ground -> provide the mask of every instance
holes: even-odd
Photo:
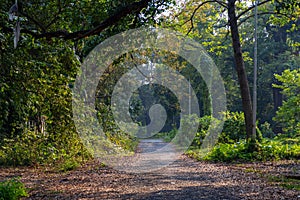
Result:
[[[30,188],[30,197],[24,199],[133,199],[151,199],[155,200],[172,199],[170,200],[193,199],[197,200],[202,199],[211,200],[260,199],[264,200],[269,199],[275,200],[279,199],[296,200],[300,200],[300,191],[289,189],[282,187],[276,182],[270,182],[269,177],[275,177],[286,174],[298,174],[300,171],[299,161],[288,161],[242,164],[230,164],[218,163],[198,162],[184,155],[182,155],[179,159],[170,165],[153,172],[145,173],[131,173],[118,171],[110,167],[104,166],[97,160],[93,160],[78,168],[72,171],[63,173],[51,168],[43,167],[0,168],[0,180],[17,176],[21,176],[21,181],[25,183],[26,187]]]

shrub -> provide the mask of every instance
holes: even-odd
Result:
[[[222,133],[220,134],[218,142],[221,143],[233,143],[237,142],[241,139],[245,139],[246,138],[246,134],[244,118],[244,114],[241,112],[226,112],[225,115],[225,120]]]
[[[63,163],[60,164],[58,168],[60,172],[65,172],[73,170],[80,166],[80,164],[74,159],[66,159],[68,160],[64,160]]]
[[[270,124],[268,122],[264,122],[264,123],[260,125],[260,129],[263,137],[272,138],[275,136],[275,135],[272,129]]]
[[[298,70],[289,71],[291,70],[286,70],[281,74],[283,75],[275,75],[275,78],[283,84],[279,85],[275,85],[274,83],[273,87],[279,88],[282,89],[282,92],[286,99],[283,103],[283,104],[276,113],[274,120],[282,125],[283,129],[284,132],[291,136],[300,133],[300,69],[296,69]]]
[[[211,121],[211,116],[206,115],[208,116],[204,116],[200,118],[199,119],[199,125],[198,130],[192,143],[192,146],[195,146],[200,147],[202,144],[203,140],[205,137],[210,125]]]
[[[241,140],[233,144],[221,143],[214,147],[213,150],[204,157],[205,160],[218,161],[226,162],[239,161],[255,161],[253,160],[260,161],[274,160],[285,159],[300,159],[300,147],[299,143],[285,144],[283,140],[276,139],[272,140],[267,139],[263,139],[261,143],[256,143],[257,147],[256,151],[251,151],[251,144],[246,142],[246,140]]]
[[[218,143],[229,143],[233,144],[241,139],[245,139],[246,137],[245,125],[244,121],[244,117],[243,113],[239,112],[228,112],[224,113],[225,116],[225,120],[224,124],[223,129],[218,139]],[[196,135],[192,144],[193,146],[197,146],[200,147],[202,143],[202,142],[206,135],[210,125],[212,118],[211,116],[205,116],[199,119],[199,126],[198,131]],[[218,119],[215,119],[217,124]]]
[[[0,147],[0,165],[12,165],[16,166],[25,165],[30,165],[48,163],[53,163],[59,160],[68,158],[69,157],[74,157],[87,158],[90,156],[87,151],[80,142],[79,138],[75,134],[71,135],[70,133],[69,138],[56,139],[49,134],[47,135],[36,133],[32,131],[27,131],[13,139],[4,139]]]
[[[178,130],[174,129],[168,132],[163,132],[155,134],[152,138],[157,138],[161,139],[166,142],[171,142],[172,139],[176,136],[177,132],[177,131]]]
[[[28,195],[26,189],[24,185],[19,179],[15,178],[2,182],[0,182],[0,200],[17,200],[21,198],[22,197],[28,197]]]

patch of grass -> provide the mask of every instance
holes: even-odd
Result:
[[[300,191],[300,183],[292,184],[291,184],[284,183],[280,185],[283,187],[289,189],[291,189],[295,190]]]
[[[205,156],[207,156],[207,152],[203,152],[201,149],[195,148],[190,148],[184,153],[188,156],[199,161],[202,161]]]
[[[247,173],[257,173],[261,174],[262,172],[263,171],[250,167],[252,168],[246,168],[244,171]]]
[[[158,133],[153,136],[152,138],[155,139],[161,139],[165,142],[169,142],[176,136],[177,132],[178,131],[174,129],[169,132]]]
[[[24,185],[19,179],[20,178],[12,178],[14,179],[7,180],[3,182],[0,182],[0,200],[17,200],[21,198],[22,197],[27,197],[29,196]]]
[[[99,166],[100,168],[107,167],[107,165],[105,163],[101,162]]]
[[[80,165],[80,163],[74,159],[69,159],[67,160],[66,160],[58,166],[58,170],[61,172],[65,172],[73,170],[79,167]]]
[[[283,176],[276,176],[270,175],[267,177],[269,182],[277,183],[282,187],[289,189],[291,189],[295,190],[300,191],[300,180],[291,178],[287,178]]]

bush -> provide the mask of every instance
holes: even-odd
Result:
[[[262,137],[271,138],[273,138],[275,135],[272,129],[270,124],[268,122],[264,122],[264,123],[260,125],[260,129],[262,134]]]
[[[283,127],[283,131],[290,136],[300,133],[300,69],[296,69],[298,70],[289,71],[291,70],[286,70],[281,74],[283,75],[275,75],[275,78],[283,84],[279,85],[274,85],[272,86],[278,88],[282,89],[282,92],[286,99],[283,103],[283,104],[276,113],[276,115],[273,120],[277,122]]]
[[[68,160],[64,160],[63,163],[62,163],[58,166],[58,170],[61,172],[65,172],[73,170],[80,166],[80,164],[74,159],[66,159]]]
[[[245,139],[246,137],[245,125],[244,120],[244,114],[240,112],[228,112],[224,113],[225,117],[225,121],[224,124],[223,129],[218,139],[218,143],[230,143],[232,144],[239,141],[241,139]],[[198,146],[199,148],[202,144],[202,142],[206,135],[211,122],[212,118],[211,116],[205,116],[199,119],[199,126],[198,131],[196,135],[192,144],[194,146]],[[213,119],[216,120],[217,122],[217,119]]]
[[[198,130],[192,143],[192,146],[200,147],[202,144],[203,140],[205,137],[210,125],[211,121],[211,116],[210,116],[206,115],[208,116],[204,116],[200,118],[199,119],[199,125]]]
[[[246,137],[245,123],[244,118],[244,114],[241,112],[226,112],[225,115],[225,120],[222,133],[220,134],[218,142],[221,143],[233,143],[237,142],[241,139],[245,139]]]
[[[41,134],[31,131],[27,131],[13,139],[4,139],[0,147],[0,165],[26,166],[38,164],[53,163],[70,157],[74,157],[87,158],[90,156],[87,151],[83,147],[79,139],[76,135],[69,135],[69,138],[56,139],[52,136],[50,134],[46,135]]]
[[[171,142],[172,140],[172,143],[179,146],[180,147],[185,147],[190,145],[191,141],[195,141],[194,138],[193,129],[191,129],[191,127],[195,127],[196,124],[199,119],[196,114],[191,114],[193,115],[186,115],[182,116],[181,123],[181,130],[185,132],[179,133],[177,129],[174,129],[168,132],[160,132],[152,136],[151,138],[156,138],[161,139],[165,142]]]
[[[168,132],[164,132],[158,133],[153,136],[152,137],[152,138],[156,138],[161,139],[165,142],[171,142],[172,139],[176,136],[177,132],[177,131],[178,130],[174,129]]]
[[[21,198],[22,197],[28,197],[28,195],[26,189],[24,185],[20,180],[15,178],[16,179],[12,179],[2,182],[0,182],[0,200],[17,200]]]
[[[286,144],[284,140],[276,138],[277,139],[271,140],[267,139],[263,139],[261,143],[256,143],[257,149],[254,151],[251,150],[251,144],[246,142],[246,140],[241,140],[233,144],[221,143],[214,147],[213,150],[204,157],[204,160],[219,161],[225,162],[240,161],[255,161],[253,160],[260,161],[274,160],[285,159],[300,159],[300,147],[299,143]]]

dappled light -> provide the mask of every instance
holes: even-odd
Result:
[[[39,199],[205,199],[300,199],[300,4],[299,0],[130,0],[117,1],[113,0],[51,0],[2,0],[0,6],[0,200]]]

